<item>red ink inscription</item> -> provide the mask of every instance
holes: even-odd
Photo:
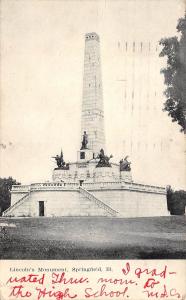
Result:
[[[160,283],[159,281],[155,281],[155,279],[151,278],[149,278],[146,282],[144,286],[144,288],[150,288],[148,287],[153,288],[154,288],[154,286]]]
[[[117,298],[121,296],[123,297],[127,296],[126,293],[128,291],[128,287],[125,287],[125,289],[121,291],[116,291],[110,290],[112,291],[107,291],[107,287],[105,283],[104,285],[102,285],[99,291],[93,291],[93,289],[91,288],[86,288],[85,291],[85,298],[96,298],[101,297],[105,296],[103,297],[108,297],[113,298],[113,297]]]
[[[178,300],[181,296],[180,293],[178,293],[176,289],[172,288],[172,289],[169,290],[171,291],[167,291],[167,289],[166,285],[163,285],[163,289],[162,293],[161,291],[150,291],[146,290],[142,292],[145,293],[146,293],[147,297],[150,298],[169,298],[171,296],[176,297]]]
[[[181,298],[180,292],[179,294],[175,288],[172,288],[170,291],[170,296],[176,296],[177,298]]]
[[[60,283],[67,284],[76,284],[89,283],[88,278],[82,278],[84,277],[78,278],[74,278],[72,277],[68,279],[65,276],[65,272],[61,273],[52,273],[52,284]]]
[[[79,298],[75,291],[71,291],[67,286],[78,285],[83,285],[84,295],[85,298],[114,298],[112,299],[121,298],[130,298],[129,291],[130,285],[134,289],[137,285],[139,289],[141,283],[141,292],[145,294],[146,297],[151,299],[170,298],[177,299],[181,298],[181,294],[173,287],[170,288],[168,284],[169,275],[177,274],[173,271],[170,273],[166,264],[161,269],[157,268],[139,267],[131,270],[131,266],[128,261],[124,267],[120,268],[120,272],[122,271],[120,278],[110,277],[102,278],[104,277],[97,277],[97,283],[99,286],[95,288],[91,283],[88,277],[68,277],[65,272],[59,273],[53,272],[50,276],[49,287],[41,286],[45,284],[48,274],[30,274],[20,277],[12,276],[8,279],[7,283],[11,289],[11,292],[8,298],[28,298],[32,299],[34,295],[36,295],[35,300],[46,299],[46,300],[51,299],[58,300]],[[58,291],[56,284],[60,284],[63,285],[63,289]],[[130,277],[130,273],[136,276],[133,281]],[[29,283],[30,291],[27,286],[24,288],[24,283]]]
[[[56,298],[56,300],[61,300],[67,298],[72,299],[77,297],[77,294],[72,294],[69,289],[70,288],[66,288],[64,291],[60,291],[48,290],[48,292],[46,288],[40,289],[42,288],[36,288],[36,289],[38,293],[37,300],[41,300],[39,299],[47,297],[46,298],[46,299],[51,298]],[[53,289],[56,287],[52,287]]]
[[[144,274],[154,276],[156,276],[154,277],[158,276],[162,278],[166,278],[167,272],[167,267],[165,264],[163,271],[159,272],[158,272],[156,268],[152,269],[153,270],[150,270],[147,268],[143,270],[144,269],[139,268],[135,269],[135,275],[139,278],[141,278],[141,275]]]
[[[126,263],[126,268],[122,268],[122,271],[124,275],[128,275],[130,271],[130,264],[128,263]]]
[[[15,283],[13,282],[17,283],[19,282],[22,283],[27,283],[25,282],[32,283],[38,283],[42,285],[43,285],[45,276],[45,274],[42,274],[42,276],[34,274],[29,274],[20,278],[16,277],[10,277],[7,282],[7,284],[10,283]]]
[[[115,285],[117,284],[122,285],[126,285],[135,284],[136,282],[132,280],[128,279],[130,280],[124,279],[110,278],[106,279],[108,278],[99,278],[97,282],[98,283],[106,283],[115,284]]]
[[[12,290],[9,296],[10,297],[15,296],[13,297],[19,298],[17,297],[25,298],[29,298],[32,294],[31,292],[27,291],[23,291],[24,288],[21,284],[20,286],[16,286],[12,287]]]

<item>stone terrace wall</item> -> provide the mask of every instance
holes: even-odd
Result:
[[[44,201],[44,216],[50,217],[61,216],[107,216],[109,215],[107,211],[100,207],[93,201],[91,201],[85,197],[81,194],[80,194],[79,190],[70,190],[56,191],[34,191],[30,193],[29,198],[25,200],[22,204],[9,211],[7,215],[16,216],[26,216],[39,217],[39,201]]]
[[[100,191],[96,190],[98,191],[93,191],[93,194],[100,199],[106,204],[110,206],[119,212],[118,216],[123,217],[140,217],[161,216],[168,216],[167,203],[166,196],[163,194],[151,193],[127,190],[108,190]]]
[[[121,181],[116,182],[89,183],[83,184],[83,188],[87,190],[94,195],[100,200],[107,205],[118,212],[118,216],[123,217],[137,217],[160,216],[164,216],[168,215],[166,195],[165,189],[161,187],[150,186],[132,183],[125,183]],[[37,184],[32,184],[29,188],[30,195],[21,205],[16,207],[11,214],[17,216],[39,216],[39,201],[44,201],[45,211],[45,216],[105,216],[109,215],[107,211],[99,206],[94,202],[79,193],[79,185],[76,183],[64,184],[66,183],[39,183]],[[12,200],[20,199],[26,191],[25,187],[21,188],[21,186],[15,186],[12,191]]]

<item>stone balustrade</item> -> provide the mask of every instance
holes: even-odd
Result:
[[[102,182],[98,183],[94,182],[87,183],[83,183],[83,187],[84,187],[89,190],[100,189],[119,189],[132,190],[150,192],[155,193],[166,194],[166,192],[165,188],[161,187],[154,186],[150,185],[139,184],[135,183],[130,183],[122,181],[115,181],[111,182]]]
[[[12,188],[11,192],[25,192],[25,193],[29,192],[30,188],[30,185],[13,185]]]
[[[165,188],[151,185],[140,184],[132,182],[131,183],[122,181],[105,181],[103,182],[91,182],[83,183],[82,188],[83,186],[86,190],[105,189],[120,189],[138,191],[142,191],[152,193],[166,194],[166,192]],[[79,183],[77,182],[46,182],[44,183],[36,183],[29,185],[14,185],[12,188],[12,193],[16,192],[20,192],[20,193],[32,191],[43,190],[75,190],[79,188]]]
[[[114,182],[108,181],[109,182],[103,181],[105,182],[91,182],[83,183],[83,187],[84,187],[89,190],[94,189],[114,188],[118,189],[116,188],[121,188],[122,186],[122,182],[120,181],[112,181]]]
[[[79,185],[78,183],[73,182],[69,183],[61,182],[49,182],[45,183],[39,183],[31,184],[30,189],[30,191],[41,190],[57,190],[74,189],[78,189]]]
[[[133,190],[141,191],[152,192],[163,194],[166,194],[166,189],[163,187],[156,186],[150,185],[148,185],[136,183],[132,182],[134,183],[124,183],[124,186],[126,189]]]

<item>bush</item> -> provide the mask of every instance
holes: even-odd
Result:
[[[171,215],[183,215],[185,214],[186,200],[186,191],[182,190],[176,191],[175,192],[170,188],[172,187],[168,187],[167,190],[167,206],[169,211]]]
[[[7,177],[9,178],[0,178],[0,216],[1,216],[3,211],[7,209],[10,206],[11,194],[10,190],[11,192],[12,185],[20,185],[20,183],[19,182],[15,182],[17,181],[11,177]]]

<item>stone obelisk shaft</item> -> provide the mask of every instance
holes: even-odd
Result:
[[[99,36],[95,33],[89,33],[85,35],[85,42],[84,65],[83,90],[82,110],[81,123],[81,141],[83,134],[85,130],[88,135],[88,148],[92,150],[97,154],[101,148],[105,149],[104,119],[103,97],[102,86],[101,68],[100,49],[100,45]]]

